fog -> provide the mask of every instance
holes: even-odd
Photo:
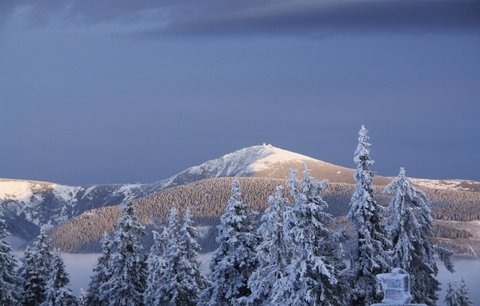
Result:
[[[466,283],[469,290],[469,295],[472,301],[474,306],[480,306],[480,258],[462,257],[455,257],[453,261],[456,272],[452,274],[446,270],[444,266],[440,263],[438,264],[439,268],[439,279],[442,284],[442,291],[440,297],[440,301],[439,305],[443,305],[445,294],[445,289],[448,281],[452,281],[456,280],[458,284],[462,276]]]
[[[468,257],[455,257],[453,260],[456,272],[452,273],[448,272],[442,264],[438,262],[439,270],[438,278],[442,284],[442,291],[440,295],[439,305],[443,305],[446,284],[451,280],[455,280],[459,281],[462,276],[465,280],[469,290],[469,295],[475,306],[480,306],[480,259]],[[86,289],[94,266],[98,257],[101,254],[68,254],[64,253],[62,256],[65,262],[67,272],[70,274],[71,282],[70,286],[75,295],[79,295],[81,287]],[[201,255],[200,259],[201,263],[201,268],[203,272],[207,271],[209,257],[209,255]]]

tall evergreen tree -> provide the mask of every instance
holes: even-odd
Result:
[[[154,243],[151,248],[148,260],[148,285],[144,297],[145,305],[166,305],[170,299],[169,299],[166,287],[168,282],[170,281],[166,275],[168,262],[169,260],[173,260],[173,258],[168,258],[168,245],[173,243],[174,245],[178,245],[178,233],[180,229],[180,220],[178,215],[178,211],[176,208],[172,208],[169,213],[167,222],[161,234],[154,232]]]
[[[80,288],[80,291],[78,304],[81,306],[86,306],[87,304],[88,292],[86,291],[82,288]]]
[[[45,298],[45,288],[46,286],[45,281],[39,274],[39,272],[36,266],[36,263],[34,255],[34,249],[30,247],[26,247],[24,253],[23,264],[21,268],[20,274],[20,278],[22,286],[22,296],[21,300],[23,306],[36,305],[40,305]]]
[[[198,294],[205,288],[205,281],[200,272],[199,264],[196,259],[198,254],[199,246],[197,239],[198,234],[192,223],[190,211],[186,210],[179,230],[172,231],[170,227],[171,236],[167,243],[165,262],[163,269],[161,284],[156,294],[160,301],[159,305],[172,306],[192,306],[197,305]]]
[[[446,295],[445,298],[445,302],[446,306],[458,306],[458,300],[456,284],[455,282],[448,282]]]
[[[17,262],[11,248],[5,240],[9,233],[6,229],[5,221],[0,213],[0,305],[12,305],[17,303],[19,298],[18,293],[18,279],[15,270],[17,266]]]
[[[147,278],[147,287],[144,293],[144,305],[154,305],[157,298],[156,293],[162,279],[161,275],[164,267],[163,263],[165,259],[164,251],[165,247],[165,242],[162,238],[162,235],[155,231],[153,231],[153,244],[151,247],[147,262],[148,267]],[[164,232],[167,230],[164,228]]]
[[[198,242],[199,234],[197,230],[193,225],[192,215],[188,208],[183,215],[182,226],[179,232],[179,242],[182,253],[183,259],[180,266],[184,271],[186,277],[185,286],[183,290],[192,302],[188,302],[192,305],[196,305],[200,294],[206,287],[207,283],[200,270],[200,264],[197,259],[200,249],[200,245]]]
[[[433,231],[430,201],[424,193],[413,186],[405,174],[405,169],[401,167],[399,175],[389,184],[385,188],[385,192],[392,195],[392,201],[390,206],[391,214],[387,221],[387,227],[392,243],[392,263],[395,267],[399,267],[407,271],[411,277],[411,286],[413,301],[416,303],[423,303],[434,306],[438,298],[437,292],[440,290],[440,284],[435,277],[438,271],[434,256],[436,250],[432,242],[434,236]],[[447,268],[454,268],[447,265]]]
[[[94,306],[104,306],[108,305],[108,300],[106,299],[103,291],[107,285],[107,281],[111,278],[110,270],[108,265],[111,257],[112,247],[112,242],[110,236],[106,233],[104,233],[101,240],[102,253],[98,259],[89,283],[88,290],[85,294],[85,305]]]
[[[259,239],[254,230],[254,219],[247,205],[241,199],[240,187],[237,179],[232,180],[231,196],[227,203],[226,212],[221,216],[217,239],[219,246],[214,252],[210,264],[210,277],[211,281],[208,288],[203,292],[200,305],[216,306],[233,305],[237,305],[242,298],[250,295],[251,291],[248,285],[248,278],[255,269],[257,265],[255,250],[259,242]]]
[[[382,292],[380,284],[376,278],[377,274],[390,272],[391,268],[388,250],[391,247],[382,224],[382,207],[376,203],[373,194],[373,179],[374,175],[370,167],[374,162],[370,157],[370,147],[368,134],[366,127],[362,126],[359,132],[358,145],[354,155],[354,161],[356,164],[356,169],[355,176],[356,186],[350,203],[349,216],[353,224],[353,230],[355,237],[355,244],[352,251],[351,261],[352,291],[352,303],[358,305],[368,305],[382,301]]]
[[[473,305],[473,304],[468,295],[468,290],[466,286],[465,280],[462,278],[460,282],[460,286],[457,292],[458,301],[457,299],[458,304],[456,305],[461,306],[469,306]]]
[[[302,191],[298,190],[294,179],[290,179],[290,186],[295,203],[291,210],[286,214],[284,222],[284,231],[286,239],[290,247],[291,260],[286,269],[286,275],[274,285],[273,291],[275,295],[270,305],[321,305],[330,306],[347,304],[349,300],[347,285],[339,275],[347,268],[342,259],[339,246],[345,239],[344,235],[334,232],[327,227],[332,222],[332,216],[324,211],[329,206],[321,197],[325,183],[315,180],[306,169],[304,174]]]
[[[117,225],[112,244],[112,252],[110,260],[108,264],[110,277],[104,289],[105,299],[109,301],[109,305],[122,306],[143,305],[143,295],[146,285],[146,257],[140,240],[145,233],[144,227],[136,218],[132,201],[128,199],[123,203],[122,216]]]
[[[285,270],[290,258],[283,231],[284,217],[288,207],[288,200],[283,197],[283,187],[280,185],[275,188],[274,194],[269,196],[268,200],[269,206],[265,211],[261,218],[261,224],[258,230],[258,234],[261,238],[261,242],[256,250],[257,254],[258,266],[256,270],[250,276],[248,284],[252,291],[246,302],[249,305],[272,305],[272,299],[277,293],[272,291],[276,282],[285,276]]]
[[[447,291],[445,299],[445,302],[446,306],[469,306],[473,305],[473,304],[468,296],[468,290],[465,283],[464,279],[462,278],[461,280],[460,287],[458,287],[456,282],[449,282],[448,284]]]
[[[32,247],[27,247],[24,254],[24,259],[22,269],[21,267],[20,279],[23,288],[22,297],[22,304],[30,306],[39,305],[44,302],[46,295],[46,290],[47,282],[51,274],[52,252],[51,242],[46,233],[46,228],[42,227],[36,241],[34,242]]]
[[[45,306],[75,306],[79,304],[76,298],[73,294],[71,290],[67,287],[70,281],[68,274],[65,270],[65,266],[59,250],[55,250],[53,254],[52,259],[51,274],[47,283],[46,297],[45,301],[40,305]]]

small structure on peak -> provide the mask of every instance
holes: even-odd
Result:
[[[410,275],[404,270],[400,268],[394,268],[390,273],[378,274],[377,279],[381,282],[384,294],[384,299],[383,297],[382,303],[371,305],[374,306],[427,306],[424,304],[411,304],[412,297],[410,293]]]

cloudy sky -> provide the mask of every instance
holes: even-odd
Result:
[[[386,175],[395,175],[399,166],[405,166],[410,175],[419,177],[480,179],[480,2],[464,0],[185,0],[105,0],[101,1],[69,0],[0,0],[0,177],[47,180],[70,184],[156,181],[191,166],[240,148],[265,142],[330,162],[351,167],[358,128],[364,123],[370,131],[376,172]]]

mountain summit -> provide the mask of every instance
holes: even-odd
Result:
[[[181,185],[195,181],[210,178],[242,176],[263,177],[285,179],[289,177],[292,168],[301,171],[307,166],[314,176],[334,182],[349,183],[353,183],[353,170],[348,168],[339,166],[319,160],[300,154],[279,148],[269,144],[246,147],[232,153],[226,154],[216,159],[210,160],[200,165],[191,167],[177,174],[166,180],[159,182],[156,189],[161,186],[164,188]]]

